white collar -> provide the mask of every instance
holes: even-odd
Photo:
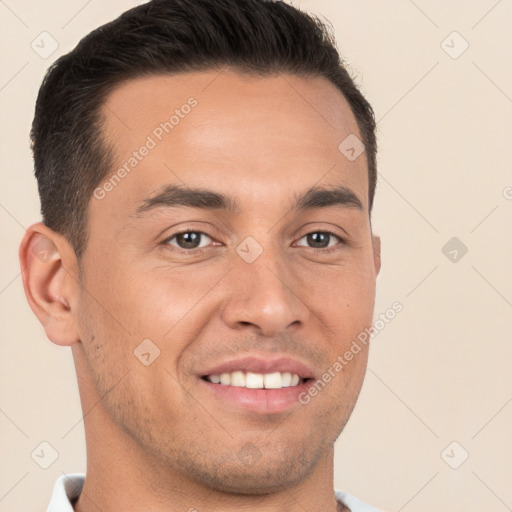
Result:
[[[55,483],[50,503],[47,512],[73,512],[73,503],[79,495],[83,487],[86,475],[78,473],[74,474],[65,474],[59,477]],[[357,498],[343,491],[336,491],[336,499],[349,508],[351,512],[378,512],[380,511],[366,504]]]
[[[75,474],[65,474],[60,476],[57,480],[54,486],[52,495],[47,512],[73,512],[72,502],[77,498],[82,490],[86,475],[77,473]]]

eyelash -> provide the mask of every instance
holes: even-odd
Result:
[[[177,236],[182,234],[191,233],[195,233],[207,236],[208,237],[213,240],[213,238],[205,232],[198,230],[193,230],[189,229],[175,233],[169,237],[165,239],[162,243],[166,245],[170,245],[169,242]],[[326,230],[319,230],[315,231],[312,231],[305,234],[298,239],[300,240],[310,234],[319,233],[328,234],[338,239],[341,246],[346,245],[346,240],[341,237],[337,234],[332,231]],[[182,254],[193,255],[198,254],[209,248],[205,247],[190,249],[183,249],[176,246],[171,246],[176,250],[177,250]],[[333,247],[320,249],[316,248],[308,248],[315,252],[330,253],[340,249],[339,244]]]

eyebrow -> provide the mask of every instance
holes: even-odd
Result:
[[[223,210],[238,214],[241,210],[239,203],[234,199],[222,193],[203,188],[196,188],[180,185],[168,185],[156,195],[143,200],[136,210],[136,215],[140,216],[149,211],[165,207],[177,207],[181,206],[217,210]],[[338,206],[363,210],[363,205],[355,193],[350,189],[344,186],[335,186],[333,187],[313,187],[303,192],[295,194],[291,208],[292,210],[303,211]]]

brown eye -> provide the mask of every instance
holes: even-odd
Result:
[[[336,240],[342,243],[345,242],[339,236],[334,233],[323,231],[309,233],[300,239],[306,239],[308,246],[314,249],[324,249],[336,245]],[[330,243],[334,240],[334,243]]]
[[[193,249],[205,247],[205,245],[201,245],[202,240],[207,239],[212,240],[209,236],[202,232],[198,231],[188,231],[184,232],[178,233],[167,239],[165,243],[175,246],[181,249]],[[175,243],[172,242],[175,240]]]

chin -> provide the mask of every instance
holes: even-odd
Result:
[[[306,478],[310,472],[310,464],[304,464],[299,461],[295,462],[287,461],[269,461],[261,460],[260,462],[246,466],[234,465],[219,467],[214,471],[207,474],[203,473],[201,483],[219,492],[243,495],[265,495],[293,488]]]
[[[293,488],[308,477],[325,454],[320,446],[315,452],[310,445],[305,447],[274,446],[269,443],[262,449],[250,442],[246,442],[238,452],[227,454],[201,453],[202,457],[187,456],[185,460],[180,461],[180,468],[187,476],[201,485],[211,488],[218,492],[242,495],[264,495]]]

